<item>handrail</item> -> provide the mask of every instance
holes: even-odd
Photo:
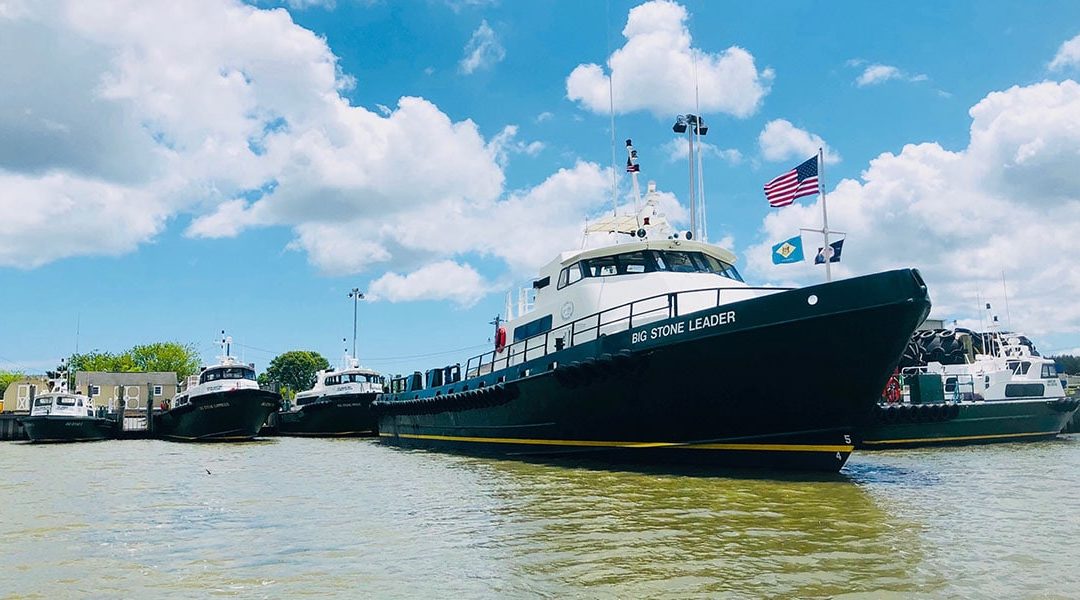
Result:
[[[643,318],[661,311],[665,311],[668,319],[680,316],[679,296],[715,291],[717,296],[712,307],[695,309],[692,313],[722,305],[723,291],[757,291],[778,292],[796,289],[791,287],[748,286],[743,287],[725,286],[668,292],[640,299],[605,309],[508,345],[504,350],[505,355],[493,350],[472,357],[466,361],[464,379],[470,378],[531,360],[578,344],[580,338],[591,333],[597,334],[579,343],[583,343],[599,337],[632,329],[635,319],[641,324]],[[666,304],[637,311],[634,307],[666,297]],[[529,353],[540,349],[540,345],[529,346],[543,338],[543,354],[530,358]],[[563,339],[562,346],[552,350],[552,334],[559,332],[555,339]],[[605,321],[604,316],[613,317],[616,311],[625,311],[627,315]],[[613,327],[619,327],[613,331],[602,331]],[[625,327],[618,326],[625,320]],[[595,320],[595,324],[585,322]]]

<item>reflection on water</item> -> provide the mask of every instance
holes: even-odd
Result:
[[[619,597],[818,596],[898,594],[1012,596],[1036,593],[1074,595],[1080,587],[1072,542],[1080,537],[1080,440],[940,451],[857,455],[842,476],[813,479],[594,469],[585,465],[498,461],[384,447],[371,440],[280,440],[238,445],[187,445],[150,441],[107,442],[62,446],[0,444],[0,595],[49,598],[80,596],[358,596],[490,597],[495,595]]]

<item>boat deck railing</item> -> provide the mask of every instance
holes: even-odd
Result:
[[[731,302],[794,289],[790,287],[767,287],[730,286],[726,287],[706,288],[665,293],[637,300],[601,311],[508,345],[500,352],[492,350],[471,358],[466,363],[466,379],[524,363],[573,346],[595,340],[602,336],[623,332],[648,323],[677,317],[717,307]]]
[[[958,402],[962,400],[970,400],[975,398],[975,375],[959,373],[955,374],[928,371],[927,366],[917,366],[901,368],[901,376],[906,378],[918,375],[933,375],[942,378],[945,399]],[[910,398],[909,387],[905,381],[904,388],[904,398]]]

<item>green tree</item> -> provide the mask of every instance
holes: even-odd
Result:
[[[23,378],[24,374],[20,372],[13,372],[0,370],[0,397],[2,397],[7,387],[13,382]]]
[[[135,346],[119,354],[97,351],[72,355],[67,362],[69,373],[80,371],[131,372],[153,371],[176,372],[181,379],[197,372],[200,365],[199,355],[193,344],[182,344],[175,342],[158,342]]]
[[[294,350],[282,354],[272,359],[266,371],[259,377],[260,383],[277,383],[282,389],[282,394],[292,396],[295,392],[309,389],[314,385],[316,372],[329,368],[329,362],[321,355],[315,351]]]
[[[158,342],[149,344],[135,346],[126,353],[138,371],[151,371],[176,372],[181,380],[197,372],[200,366],[200,357],[193,344],[182,344],[175,342]]]
[[[68,360],[67,365],[69,372],[83,371],[128,372],[134,370],[130,360],[124,360],[121,355],[94,350],[86,353],[73,354]]]
[[[1071,355],[1061,355],[1049,357],[1056,362],[1058,371],[1072,375],[1080,374],[1080,357]]]

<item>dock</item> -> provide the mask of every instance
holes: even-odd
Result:
[[[29,440],[21,424],[17,420],[19,416],[25,416],[14,413],[0,413],[0,441],[16,441]]]

